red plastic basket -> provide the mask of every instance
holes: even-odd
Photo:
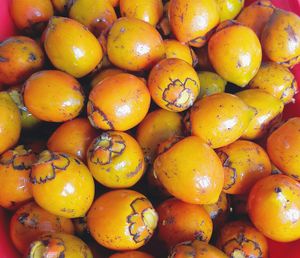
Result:
[[[9,231],[8,227],[9,223],[9,215],[0,207],[0,258],[17,258],[22,257],[15,249],[12,244],[9,237]],[[269,240],[270,248],[270,258],[300,258],[300,241],[295,242],[286,244],[276,242]],[[16,30],[10,17],[9,10],[9,6],[10,0],[0,0],[0,41],[1,41],[12,35],[14,35]],[[278,7],[294,12],[300,15],[300,0],[272,0],[273,4]],[[296,116],[300,116],[300,92],[295,97],[295,103],[289,104],[285,109],[284,114],[285,118]],[[295,75],[299,86],[300,84],[300,65],[298,65],[292,69]],[[246,0],[246,5],[248,5],[256,0]]]

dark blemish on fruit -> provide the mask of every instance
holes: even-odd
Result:
[[[292,26],[288,25],[284,30],[288,33],[288,37],[290,41],[298,42],[298,39],[296,34]]]
[[[18,221],[23,225],[25,225],[25,221],[26,221],[30,214],[28,213],[24,213],[20,214],[20,216],[18,217]]]
[[[46,173],[41,175],[38,179],[36,176],[32,176],[32,171],[30,171],[30,180],[32,184],[43,184],[47,182],[48,181],[55,179],[57,172],[57,170],[64,171],[69,167],[70,163],[69,157],[67,155],[63,154],[54,154],[53,152],[49,152],[49,156],[48,160],[44,160],[44,161],[40,163],[37,163],[33,166],[39,166],[37,165],[41,164],[45,165],[45,169],[44,169]],[[57,162],[56,162],[58,159],[58,165]]]
[[[227,182],[227,184],[224,184],[223,190],[229,190],[236,182],[237,175],[236,170],[236,169],[232,167],[232,162],[230,161],[230,157],[224,152],[223,151],[219,151],[217,154],[219,157],[223,165],[223,167],[227,169],[225,173],[225,175],[228,174],[230,175],[226,176]]]
[[[300,59],[300,55],[295,57],[294,57],[289,60],[281,62],[278,63],[285,66],[291,66],[291,64],[295,64],[293,63],[297,62],[298,59]]]
[[[103,133],[98,137],[96,138],[91,149],[88,154],[89,155],[89,159],[92,163],[96,164],[105,165],[109,164],[112,162],[113,158],[120,156],[125,151],[126,147],[126,145],[124,139],[119,135],[111,133]]]
[[[205,36],[200,36],[190,41],[190,43],[194,45],[198,45],[200,46],[206,42],[207,41],[207,37]]]
[[[280,187],[277,187],[274,189],[275,193],[281,193],[282,191]]]
[[[144,243],[148,242],[153,233],[148,227],[147,223],[145,222],[145,218],[144,214],[145,214],[151,210],[154,210],[148,205],[148,201],[146,198],[142,197],[143,198],[138,198],[133,201],[130,205],[132,212],[127,218],[127,223],[129,223],[129,233],[133,238],[134,242],[137,243],[144,242]]]
[[[171,82],[163,92],[162,97],[163,100],[167,102],[166,106],[171,109],[173,108],[171,107],[182,108],[188,108],[193,105],[193,103],[195,99],[195,97],[192,92],[191,88],[195,85],[198,89],[200,87],[199,86],[196,81],[190,78],[186,78],[184,82],[183,82],[179,79],[174,80],[170,78]],[[187,84],[192,84],[191,87],[186,87],[189,85]]]
[[[76,158],[74,159],[77,164],[80,165],[82,163],[77,159]]]
[[[207,239],[207,237],[204,232],[200,230],[201,231],[195,231],[194,234],[195,239],[202,241],[206,241]]]
[[[9,59],[2,56],[0,56],[0,62],[8,62],[9,60]]]
[[[237,66],[235,67],[240,68],[243,66],[240,60],[238,60],[237,65]]]
[[[127,174],[127,177],[130,178],[134,177],[142,168],[143,164],[143,162],[141,159],[134,171],[131,172]]]
[[[28,60],[29,61],[31,61],[32,62],[37,60],[36,56],[31,52],[29,55]]]
[[[102,110],[95,106],[93,102],[91,101],[89,101],[89,104],[91,108],[91,113],[88,117],[88,118],[91,123],[93,127],[98,128],[99,128],[96,123],[94,119],[94,115],[98,114],[102,119],[102,121],[106,123],[110,130],[114,130],[114,127],[112,123],[108,118],[104,112]]]

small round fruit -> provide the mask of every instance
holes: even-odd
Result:
[[[195,241],[190,241],[181,243],[177,245],[171,250],[170,255],[169,257],[176,258],[189,258],[193,257],[198,258],[228,258],[228,256],[220,250],[213,246],[208,244],[208,243],[198,240],[193,240]],[[192,254],[193,256],[190,255]]]
[[[237,21],[246,26],[251,28],[257,35],[260,39],[263,30],[265,26],[269,20],[274,11],[274,6],[272,5],[272,1],[266,0],[259,0],[254,2],[250,5],[244,8],[241,12],[237,18]]]
[[[109,77],[114,76],[121,73],[124,73],[124,71],[120,69],[116,68],[109,68],[105,70],[102,70],[94,76],[92,80],[91,81],[91,88],[93,88],[99,83],[103,80]]]
[[[136,140],[128,134],[123,132],[115,132],[103,132],[99,137],[95,138],[88,148],[87,157],[87,163],[90,170],[95,179],[104,186],[111,188],[129,188],[138,182],[144,173],[145,167],[144,155],[141,148]]]
[[[197,239],[202,241],[209,242],[212,234],[213,226],[212,220],[208,214],[205,210],[201,205],[191,204],[186,203],[181,201],[174,198],[175,199],[170,199],[164,202],[158,206],[157,210],[159,218],[158,229],[158,235],[159,239],[165,243],[168,248],[170,248],[184,241],[189,241]]]
[[[192,134],[200,137],[213,148],[217,148],[225,146],[239,139],[248,126],[254,115],[254,111],[243,102],[239,97],[226,93],[218,93],[204,98],[197,101],[191,110],[190,116],[191,128]]]
[[[271,160],[279,170],[292,177],[300,181],[300,169],[299,165],[300,159],[300,118],[296,117],[289,120],[270,135],[267,141],[267,151]]]
[[[46,26],[49,20],[53,15],[53,8],[51,0],[21,0],[23,1],[16,0],[12,0],[10,7],[10,13],[13,20],[18,29],[26,33],[32,34],[36,32],[41,33]]]
[[[184,43],[188,43],[192,46],[197,47],[201,47],[206,43],[209,32],[219,23],[219,15],[218,8],[217,4],[215,0],[200,0],[196,1],[192,0],[171,0],[169,8],[169,17],[171,28],[174,34],[179,41]]]
[[[148,80],[148,85],[150,93],[154,102],[162,108],[170,111],[179,112],[183,111],[191,107],[195,101],[200,91],[200,82],[197,73],[191,65],[180,59],[174,58],[166,59],[159,62],[151,71]]]
[[[240,12],[242,9],[244,5],[244,0],[217,0],[217,4],[219,9],[220,21],[222,22],[226,20],[231,20],[235,18]]]
[[[194,65],[195,61],[195,55],[193,52],[192,48],[185,44],[173,39],[166,39],[165,41],[164,39],[165,52],[166,58],[175,58],[180,59],[186,62],[191,65]]]
[[[248,89],[250,90],[245,90],[236,94],[240,98],[249,106],[255,110],[255,115],[250,122],[247,128],[243,133],[242,138],[252,140],[262,137],[280,116],[282,112],[284,107],[284,103],[280,100],[268,93],[263,90],[257,89]]]
[[[90,207],[94,197],[94,183],[93,178],[87,167],[78,159],[63,153],[49,152],[51,151],[45,150],[39,156],[39,161],[32,166],[30,177],[32,185],[32,190],[33,196],[38,205],[53,214],[69,218],[83,217]]]
[[[148,23],[135,18],[128,18],[124,17],[119,19],[114,23],[109,32],[107,42],[107,51],[109,59],[113,64],[123,69],[131,71],[139,71],[151,68],[155,64],[164,57],[164,48],[163,41],[158,31]]]
[[[0,154],[12,147],[18,142],[20,136],[21,128],[21,119],[18,108],[11,98],[7,92],[0,92],[0,148]]]
[[[0,206],[7,208],[13,208],[21,203],[26,201],[32,198],[30,186],[29,174],[31,169],[32,164],[36,161],[36,156],[31,150],[27,150],[21,145],[14,149],[4,152],[0,157],[0,178],[1,176],[0,185]]]
[[[154,258],[153,256],[143,252],[137,251],[127,251],[129,252],[117,253],[112,255],[108,258]]]
[[[72,2],[69,13],[69,17],[79,22],[84,25],[92,32],[97,36],[101,34],[101,32],[110,27],[117,18],[115,11],[109,0],[77,0]]]
[[[33,40],[27,37],[19,36],[8,38],[8,39],[0,43],[0,83],[11,85],[17,84],[22,82],[26,80],[30,75],[39,70],[43,67],[44,61],[44,55],[39,45]]]
[[[21,116],[21,120],[22,128],[25,129],[31,129],[37,126],[41,121],[34,116],[28,111],[27,107],[25,107],[22,94],[22,89],[23,91],[22,85],[17,85],[19,86],[14,86],[9,88],[8,92],[10,96],[13,100],[17,106],[19,110]]]
[[[91,125],[87,119],[83,118],[78,118],[73,120],[66,122],[57,128],[48,140],[47,144],[47,148],[52,151],[56,152],[60,152],[67,153],[82,160],[82,161],[86,161],[86,154],[89,146],[93,140],[98,134],[96,130]]]
[[[105,130],[116,130],[123,131],[128,130],[134,127],[142,121],[148,112],[150,105],[150,100],[151,98],[146,84],[139,78],[133,75],[123,73],[108,78],[102,81],[90,91],[88,106],[87,105],[88,118],[93,126]]]
[[[255,228],[247,223],[242,221],[235,221],[227,224],[222,228],[218,235],[217,246],[219,248],[226,254],[230,257],[243,257],[268,258],[268,245],[267,240],[264,235]]]
[[[81,86],[77,80],[68,74],[57,70],[47,70],[33,74],[26,82],[24,86],[24,101],[25,105],[32,114],[40,120],[52,122],[63,122],[77,117],[81,110],[84,104],[84,95]]]
[[[213,95],[213,94],[217,93],[221,93],[225,92],[225,88],[227,83],[224,79],[217,74],[213,72],[205,71],[199,71],[198,74],[200,82],[201,88],[200,93],[198,96],[198,98],[202,98],[205,96]]]
[[[258,72],[254,78],[250,81],[249,86],[252,89],[260,89],[265,91],[277,98],[281,100],[286,104],[292,102],[294,96],[298,88],[296,80],[292,72],[287,68],[282,65],[272,62],[268,62],[262,64]]]
[[[154,26],[158,23],[163,14],[163,5],[162,0],[120,0],[120,8],[121,14],[123,17],[136,18],[144,21]]]
[[[172,112],[162,109],[158,109],[148,114],[142,122],[138,126],[136,134],[136,138],[140,145],[142,149],[147,163],[152,164],[157,154],[158,145],[162,142],[168,139],[173,136],[179,136],[183,135],[182,121],[182,117],[178,113]]]
[[[219,28],[209,41],[208,47],[209,57],[212,64],[217,73],[226,80],[235,84],[238,86],[242,87],[246,86],[249,82],[256,74],[260,66],[262,58],[262,52],[260,43],[258,38],[254,32],[251,29],[236,22],[230,21],[225,21]]]
[[[264,52],[268,58],[272,61],[282,64],[288,67],[292,67],[300,62],[300,18],[294,13],[285,11],[281,9],[275,9],[275,10],[270,19],[267,23],[263,30],[261,38],[261,42]]]
[[[92,71],[100,62],[103,56],[102,48],[96,37],[90,32],[83,25],[76,21],[68,18],[60,17],[52,17],[49,22],[46,30],[44,46],[47,54],[50,60],[55,67],[70,74],[77,78],[83,77]],[[64,37],[67,33],[68,37]]]
[[[300,183],[285,175],[272,175],[259,180],[254,186],[251,191],[248,198],[248,211],[252,222],[260,232],[262,232],[267,237],[275,241],[282,242],[290,242],[300,238]]]
[[[67,234],[63,233],[53,233],[51,234],[44,235],[35,241],[31,243],[30,247],[27,253],[26,257],[30,258],[49,257],[54,257],[77,258],[94,258],[88,246],[79,238],[72,235]]]
[[[61,232],[72,234],[74,233],[74,227],[71,220],[69,219],[54,215],[43,209],[33,202],[31,202],[19,208],[13,216],[10,222],[10,236],[15,246],[20,253],[25,253],[29,247],[31,243],[42,235],[46,233],[50,233]]]
[[[203,207],[209,215],[213,222],[214,230],[218,229],[221,225],[224,225],[228,217],[229,213],[229,201],[227,196],[226,193],[222,192],[221,193],[217,202],[213,204],[209,204],[203,205]]]
[[[181,200],[188,203],[199,204],[211,204],[217,202],[223,186],[224,180],[224,173],[220,160],[214,151],[203,141],[198,137],[194,136],[190,136],[176,143],[172,143],[171,146],[158,156],[155,160],[154,165],[154,169],[158,179],[168,191],[172,195]]]
[[[157,225],[158,216],[149,200],[143,195],[137,192],[130,190],[117,190],[108,192],[99,197],[93,204],[88,214],[87,218],[88,226],[92,235],[97,242],[107,248],[115,250],[134,250],[144,245],[152,236]]]
[[[249,141],[239,140],[227,146],[221,148],[216,151],[221,160],[223,164],[224,171],[225,177],[223,191],[229,194],[246,194],[250,191],[252,187],[258,180],[271,174],[271,163],[267,154],[264,149],[255,143]]]

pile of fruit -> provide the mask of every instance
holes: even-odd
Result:
[[[11,214],[9,237],[20,254],[30,258],[88,258],[93,257],[128,258],[149,258],[153,257],[188,258],[192,257],[215,258],[269,258],[270,242],[291,242],[300,239],[300,117],[283,116],[286,108],[293,103],[298,90],[296,78],[290,69],[300,62],[300,18],[295,14],[276,7],[269,0],[259,0],[246,7],[243,0],[47,0],[11,0],[10,15],[19,33],[0,42],[0,205]]]

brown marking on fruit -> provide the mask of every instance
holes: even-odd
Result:
[[[0,62],[8,62],[10,60],[8,58],[1,56],[0,57]]]
[[[113,124],[108,118],[106,115],[100,108],[96,107],[92,101],[89,101],[89,105],[91,108],[91,113],[88,117],[88,118],[90,122],[93,126],[93,127],[98,128],[97,124],[94,117],[95,115],[99,115],[102,119],[102,121],[106,123],[110,130],[114,130],[114,128]]]
[[[93,146],[89,152],[89,158],[91,162],[95,164],[106,165],[111,163],[114,157],[118,157],[119,156],[125,151],[126,147],[126,145],[124,139],[119,135],[111,133],[103,133],[98,137],[97,137],[93,145]]]
[[[229,178],[229,181],[226,185],[225,183],[223,189],[225,190],[229,190],[236,182],[237,176],[236,169],[232,167],[232,161],[231,163],[230,158],[225,152],[221,151],[218,151],[217,153],[222,163],[224,168],[226,169],[225,176],[225,177],[227,176],[226,180],[227,179]]]
[[[137,173],[138,175],[138,172],[142,169],[143,165],[143,161],[141,160],[140,160],[136,168],[131,172],[127,174],[127,177],[130,178],[134,177]]]

